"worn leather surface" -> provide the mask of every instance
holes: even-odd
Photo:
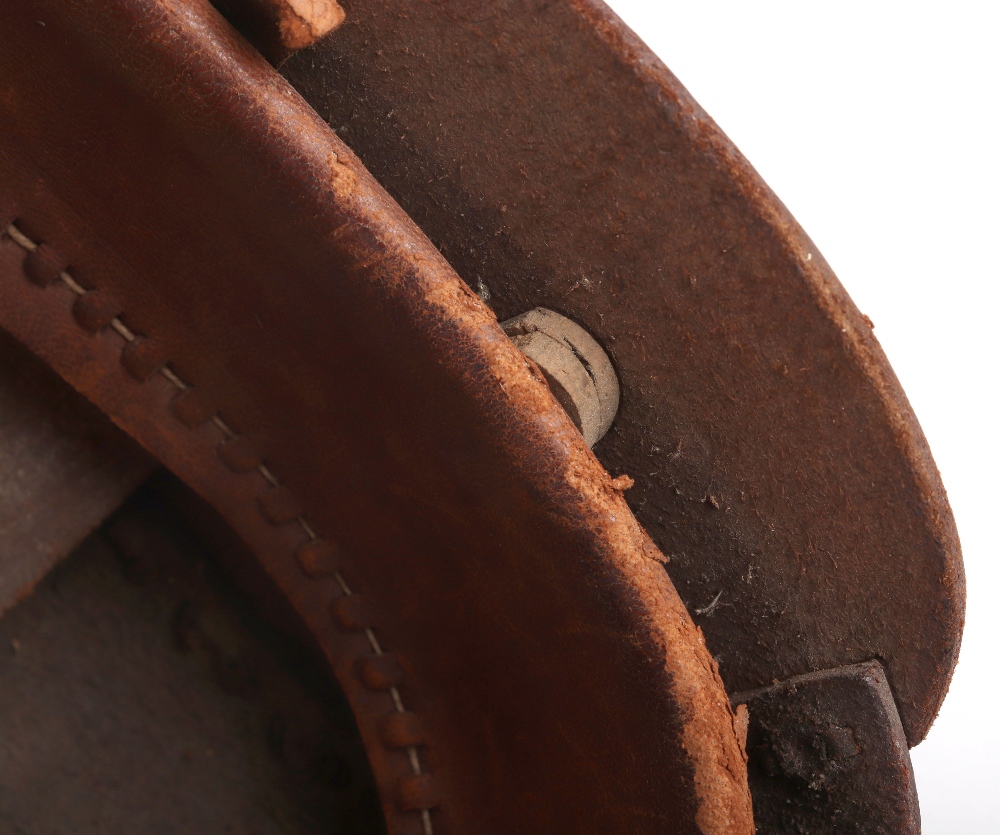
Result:
[[[280,62],[295,51],[311,44],[343,23],[345,14],[336,0],[217,0],[213,5],[272,63]]]
[[[907,743],[888,683],[878,661],[798,677],[760,690],[733,695],[733,702],[746,704],[749,716],[747,742],[750,781],[754,800],[755,825],[760,833],[809,833],[813,835],[919,835],[921,827],[916,788]]]
[[[193,0],[113,0],[97,8],[84,0],[37,1],[0,6],[0,221],[61,255],[80,288],[97,291],[138,339],[127,344],[116,330],[82,328],[78,293],[60,281],[41,287],[33,257],[8,236],[0,241],[0,322],[213,504],[250,545],[320,642],[358,717],[391,832],[522,832],[748,832],[752,829],[743,756],[714,662],[659,562],[660,557],[575,429],[479,300],[327,126],[207,5]],[[401,670],[397,691],[422,724],[421,779],[380,722],[396,712],[389,692],[367,673],[368,627]],[[259,471],[222,463],[219,426],[177,407],[178,386],[155,370],[163,360],[231,428],[262,454],[269,471],[289,492],[276,491]],[[340,546],[352,604],[330,577],[306,578],[293,556],[304,539],[296,500],[308,525]]]
[[[670,72],[599,0],[451,0],[415,4],[409,0],[344,0],[349,22],[339,32],[284,62],[280,70],[352,148],[473,288],[479,288],[501,320],[542,305],[584,324],[609,352],[623,387],[618,418],[594,452],[610,470],[636,479],[625,499],[670,562],[665,568],[705,635],[729,692],[753,689],[808,672],[881,659],[911,746],[923,739],[944,697],[958,656],[964,613],[964,575],[954,519],[923,433],[872,331],[816,248],[751,166]]]

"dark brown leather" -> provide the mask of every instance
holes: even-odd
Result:
[[[734,695],[734,702],[745,703],[749,717],[747,741],[750,780],[753,793],[755,824],[760,833],[878,833],[882,835],[919,835],[921,827],[916,788],[905,735],[882,666],[873,662],[805,675],[756,691]]]
[[[816,248],[766,184],[672,74],[599,0],[526,0],[513,5],[486,0],[443,0],[413,8],[412,0],[352,0],[346,6],[350,25],[285,62],[280,70],[353,149],[472,287],[483,287],[501,320],[541,305],[584,323],[607,349],[620,377],[623,397],[615,425],[594,450],[606,468],[636,480],[626,497],[637,518],[671,560],[666,569],[705,635],[728,689],[735,693],[826,668],[881,659],[911,746],[923,739],[944,697],[958,656],[964,613],[964,577],[959,542],[947,497],[918,423],[872,331]]]
[[[0,223],[61,258],[77,287],[31,268],[38,257],[8,235],[0,243],[0,322],[213,504],[253,549],[322,645],[351,702],[378,782],[391,832],[748,832],[752,830],[743,755],[713,659],[660,565],[658,553],[568,419],[499,328],[494,317],[315,113],[206,4],[192,0],[40,0],[0,6]],[[308,577],[294,555],[308,541],[307,528],[339,545],[343,575]],[[234,433],[259,452],[266,469],[227,465],[217,450]],[[420,733],[384,724],[404,707],[419,718]],[[391,653],[396,665],[364,666],[378,652]],[[96,332],[98,310],[122,315]]]

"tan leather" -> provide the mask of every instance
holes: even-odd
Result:
[[[333,31],[344,22],[345,12],[336,0],[218,0],[213,5],[271,61],[276,62],[288,57],[293,52],[308,46]]]
[[[0,243],[0,325],[13,333],[214,505],[253,549],[320,642],[355,710],[393,832],[751,832],[744,757],[713,659],[658,562],[661,558],[578,433],[483,305],[324,123],[210,7],[196,0],[38,1],[0,6],[0,225],[12,224],[28,245],[6,235]],[[312,545],[309,530],[337,548]]]

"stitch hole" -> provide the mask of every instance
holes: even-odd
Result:
[[[44,229],[29,217],[19,214],[13,224],[22,237],[29,239],[32,243],[32,247],[37,246],[39,243],[47,238],[46,230]]]
[[[13,242],[27,252],[32,252],[39,246],[19,228],[20,218],[14,221],[7,225],[3,234],[10,238]]]

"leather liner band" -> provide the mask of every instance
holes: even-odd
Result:
[[[256,554],[324,651],[354,710],[392,835],[424,833],[420,810],[440,801],[431,816],[436,834],[569,831],[746,833],[752,830],[745,760],[717,667],[661,565],[662,557],[631,514],[620,488],[478,297],[330,128],[208,5],[198,0],[113,0],[100,16],[86,0],[34,0],[0,10],[0,63],[9,82],[0,105],[10,129],[0,141],[0,189],[18,203],[5,217],[32,241],[49,245],[29,268],[43,282],[67,267],[86,295],[57,282],[44,291],[25,278],[26,252],[11,240],[0,246],[1,324],[204,498]],[[334,549],[317,546],[301,554],[308,574],[291,557],[309,539],[295,519],[305,507],[308,521],[351,556],[340,568],[354,595],[346,597],[332,576],[318,577]],[[388,686],[418,715],[432,746],[419,745],[423,775],[414,775],[406,748],[424,734],[397,713]],[[364,630],[375,618],[384,655],[375,656]],[[125,343],[110,323],[117,317],[142,339]],[[209,418],[217,413],[242,437],[227,439]],[[258,471],[259,451],[282,487],[279,491]],[[158,372],[168,362],[187,392]]]
[[[87,289],[71,272],[71,265],[46,243],[33,240],[18,228],[16,213],[10,205],[2,206],[0,242],[12,242],[23,251],[21,266],[26,281],[20,289],[30,293],[34,287],[38,300],[47,308],[61,308],[73,314],[79,338],[101,344],[103,358],[110,358],[117,346],[122,375],[149,392],[152,388],[175,419],[166,434],[186,429],[197,446],[214,445],[221,475],[240,480],[243,496],[253,493],[259,520],[296,545],[286,551],[300,570],[294,586],[311,585],[327,599],[328,620],[345,636],[362,636],[369,652],[356,652],[357,642],[351,640],[352,654],[323,641],[324,650],[345,655],[337,666],[352,666],[357,679],[374,694],[386,693],[392,711],[380,710],[374,718],[382,745],[390,752],[404,752],[411,774],[395,777],[394,799],[399,813],[417,813],[423,835],[434,835],[431,811],[440,804],[432,775],[427,772],[419,749],[428,745],[420,718],[406,709],[401,695],[402,669],[391,653],[384,652],[363,597],[353,591],[341,568],[342,556],[334,544],[320,537],[308,520],[305,509],[238,432],[213,410],[207,395],[179,378],[153,338],[133,332],[123,320],[123,313],[99,314],[119,309],[100,288]],[[298,589],[289,595],[293,601],[301,600],[302,592]],[[0,283],[7,277],[0,261]],[[286,584],[292,574],[282,572]]]

